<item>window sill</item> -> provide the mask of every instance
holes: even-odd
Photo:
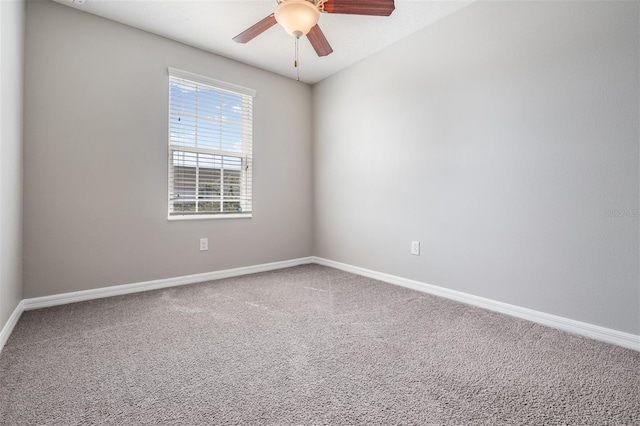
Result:
[[[196,220],[219,219],[240,219],[238,218],[248,219],[252,218],[252,213],[231,213],[229,214],[201,215],[172,215],[168,216],[168,221],[173,221]]]

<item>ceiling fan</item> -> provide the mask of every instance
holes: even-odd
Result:
[[[326,56],[334,52],[323,33],[317,24],[321,12],[339,14],[389,16],[395,8],[393,0],[278,0],[278,4],[274,12],[233,38],[234,42],[245,43],[251,40],[279,22],[288,33],[298,39],[305,34],[318,56]]]

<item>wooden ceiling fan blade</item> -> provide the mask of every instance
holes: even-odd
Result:
[[[277,22],[273,13],[247,29],[233,38],[233,41],[240,43],[246,43],[262,33],[276,24]]]
[[[316,52],[319,57],[326,56],[333,52],[333,50],[329,44],[320,27],[317,24],[313,27],[312,27],[307,36],[312,46]]]
[[[382,16],[389,16],[393,11],[395,9],[394,0],[327,0],[324,5],[324,11],[328,13],[345,14],[369,15]]]

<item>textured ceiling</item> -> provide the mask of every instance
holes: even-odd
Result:
[[[294,52],[294,40],[278,24],[245,45],[232,42],[233,37],[275,10],[276,0],[231,1],[209,0],[85,0],[84,4],[78,4],[72,0],[52,0],[58,3],[175,40],[229,58],[292,78],[297,77],[293,66]],[[328,14],[322,14],[318,23],[335,52],[321,59],[316,54],[306,38],[300,40],[300,80],[312,84],[329,76],[467,5],[473,1],[433,0],[412,1],[396,0],[396,9],[390,17]]]

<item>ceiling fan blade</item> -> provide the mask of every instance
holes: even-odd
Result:
[[[313,26],[307,35],[307,37],[319,57],[326,56],[333,52],[333,50],[329,44],[326,38],[318,25]]]
[[[395,9],[394,0],[327,0],[324,5],[324,11],[328,13],[345,14],[369,15],[382,16],[389,16],[393,11]]]
[[[262,33],[276,24],[277,22],[273,13],[247,29],[233,38],[233,41],[240,43],[246,43]]]

